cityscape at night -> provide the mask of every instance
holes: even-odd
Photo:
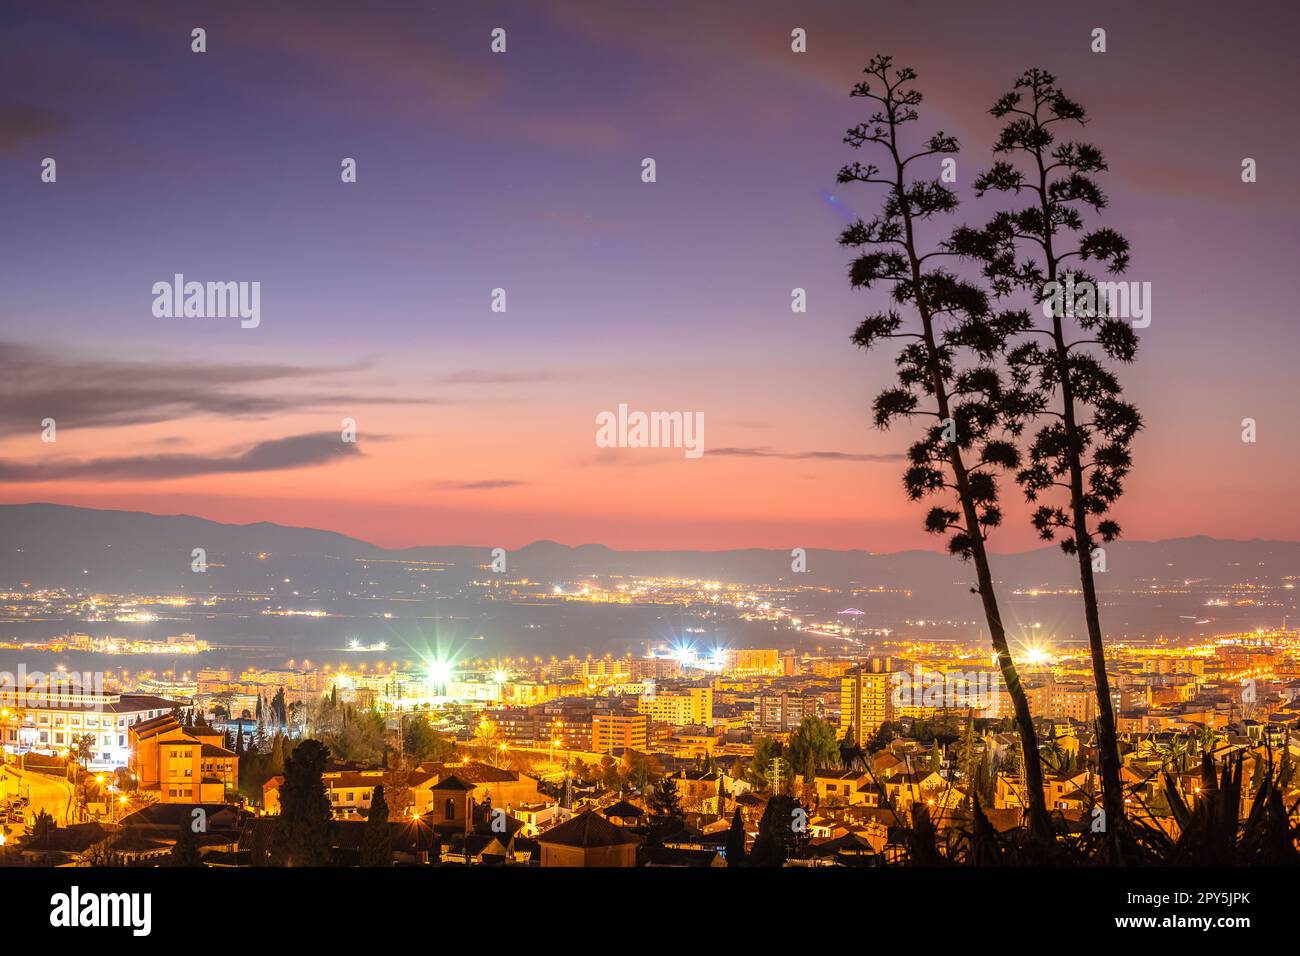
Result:
[[[1209,3],[789,2],[196,2],[69,0],[0,8],[0,672],[0,912],[14,928],[102,930],[179,945],[200,907],[229,906],[236,946],[270,942],[235,916],[277,899],[284,940],[341,943],[418,913],[423,928],[520,907],[534,919],[585,870],[613,870],[590,897],[642,898],[673,932],[700,918],[716,938],[770,897],[788,920],[863,895],[845,922],[890,918],[921,934],[994,916],[1010,932],[1237,932],[1291,924],[1285,903],[1300,856],[1300,546],[1296,291],[1296,10],[1275,0],[1231,10]]]

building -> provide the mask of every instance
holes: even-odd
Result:
[[[392,792],[395,778],[391,772],[380,769],[339,768],[325,771],[321,776],[333,814],[341,819],[368,814],[376,786],[384,786],[389,793],[386,800],[393,815]],[[424,768],[407,771],[403,782],[410,792],[411,802],[406,811],[407,815],[421,815],[429,811],[432,805],[431,789],[437,778],[436,774]],[[279,792],[284,780],[283,776],[277,775],[267,780],[263,787],[263,807],[266,814],[280,813]]]
[[[781,652],[777,649],[736,649],[728,654],[734,654],[734,663],[726,669],[734,674],[751,676],[766,675],[777,675],[782,671]]]
[[[589,810],[541,834],[537,839],[541,852],[541,867],[634,867],[640,839],[622,827],[616,825],[594,811]]]
[[[478,762],[451,765],[434,762],[426,762],[419,769],[432,773],[439,783],[454,776],[460,783],[469,787],[470,799],[477,805],[488,799],[492,806],[505,808],[542,802],[543,798],[537,787],[537,779],[526,774]]]
[[[805,718],[818,715],[820,708],[819,698],[787,693],[762,694],[756,699],[754,715],[754,729],[764,733],[783,733],[795,730]]]
[[[1059,720],[1068,719],[1090,724],[1096,716],[1096,693],[1090,686],[1083,684],[1060,683],[1051,681],[1040,686],[1028,688],[1027,695],[1032,714],[1036,717]]]
[[[813,783],[817,793],[819,806],[838,805],[848,806],[867,805],[876,805],[878,793],[869,774],[854,770],[819,770],[814,774]],[[801,783],[806,786],[806,781],[800,776]]]
[[[651,723],[664,723],[676,726],[698,725],[711,726],[713,718],[713,689],[708,686],[666,690],[661,689],[638,700],[637,707],[638,711],[648,716]]]
[[[238,759],[236,754],[223,746],[224,735],[208,726],[185,727],[169,713],[134,725],[128,729],[131,758],[130,769],[137,776],[140,791],[157,793],[159,803],[214,804],[232,801],[238,785]]]
[[[649,720],[645,713],[629,714],[592,714],[592,732],[590,748],[591,752],[607,754],[620,750],[630,749],[644,752],[648,745]]]
[[[33,751],[64,756],[85,737],[91,738],[88,768],[96,770],[110,770],[130,765],[129,727],[169,713],[180,705],[174,701],[150,695],[113,693],[96,690],[78,690],[70,693],[59,690],[28,690],[20,695],[0,691],[0,733],[5,751],[12,754]]]
[[[841,679],[840,710],[840,731],[847,732],[851,727],[858,741],[864,741],[884,723],[893,719],[892,696],[893,687],[888,665],[875,660],[871,665],[864,665],[850,669]]]

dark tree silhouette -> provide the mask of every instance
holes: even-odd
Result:
[[[678,836],[684,828],[684,812],[681,806],[679,794],[674,779],[666,775],[653,790],[647,801],[647,808],[650,812],[647,842],[651,845],[660,845]]]
[[[908,172],[914,162],[959,151],[958,140],[939,131],[906,153],[901,129],[918,119],[922,95],[912,84],[917,74],[910,68],[895,69],[890,57],[876,56],[863,71],[872,79],[857,84],[851,94],[880,104],[868,121],[849,130],[844,141],[855,149],[871,144],[887,153],[883,167],[855,162],[839,170],[838,182],[884,185],[886,195],[880,215],[868,222],[859,219],[842,232],[840,244],[861,250],[848,270],[854,288],[890,287],[894,306],[909,306],[917,322],[909,325],[894,307],[863,319],[852,340],[866,350],[886,340],[905,340],[896,360],[898,383],[883,390],[874,401],[875,426],[887,429],[896,419],[928,416],[936,420],[909,449],[904,485],[913,501],[938,493],[948,498],[947,504],[931,508],[925,521],[928,532],[947,535],[950,552],[974,564],[978,594],[1027,757],[1025,768],[1031,830],[1039,840],[1051,837],[1035,733],[1025,691],[1011,655],[994,588],[985,545],[988,532],[1001,523],[997,481],[999,471],[1021,466],[1019,453],[1003,425],[1019,421],[998,411],[1016,408],[1031,398],[1007,387],[997,365],[1008,340],[1028,328],[1031,320],[1026,312],[994,312],[983,289],[935,265],[931,260],[956,254],[942,245],[924,253],[918,232],[937,216],[953,213],[959,200],[939,179],[916,178]]]
[[[273,856],[281,866],[324,866],[330,862],[331,831],[331,812],[322,777],[329,751],[318,741],[308,738],[297,745],[290,757],[286,758],[284,781],[280,789],[281,810],[274,841]]]
[[[989,110],[1005,122],[993,151],[1019,160],[998,160],[975,181],[977,195],[992,191],[1029,195],[1024,207],[1001,212],[982,230],[959,230],[951,248],[983,260],[986,275],[998,293],[1030,292],[1041,318],[1033,332],[1042,338],[1024,341],[1007,354],[1018,384],[1034,393],[1031,401],[1010,411],[1017,417],[1031,410],[1041,422],[1028,447],[1029,460],[1017,476],[1028,500],[1037,504],[1032,523],[1046,541],[1059,538],[1064,551],[1077,557],[1098,705],[1098,752],[1108,833],[1117,833],[1125,812],[1115,718],[1108,681],[1094,574],[1094,548],[1119,536],[1120,526],[1108,516],[1131,465],[1130,445],[1142,422],[1136,407],[1122,399],[1121,385],[1104,360],[1133,361],[1138,340],[1129,322],[1108,313],[1095,279],[1078,266],[1091,260],[1116,274],[1128,267],[1129,242],[1109,227],[1084,232],[1083,209],[1101,212],[1107,199],[1091,177],[1107,168],[1102,152],[1091,144],[1057,138],[1062,125],[1086,123],[1085,108],[1064,95],[1050,72],[1031,68]]]
[[[756,839],[747,860],[747,866],[768,867],[782,867],[791,856],[798,856],[807,843],[806,829],[797,829],[795,825],[796,813],[801,813],[806,822],[807,811],[798,800],[788,794],[778,793],[770,797],[760,820]]]
[[[388,823],[388,809],[382,785],[377,785],[374,790],[364,831],[360,852],[360,866],[392,866],[392,843],[390,829]]]
[[[725,854],[728,867],[744,866],[745,861],[745,843],[746,837],[744,824],[739,807],[736,806],[726,840],[725,849]]]
[[[201,853],[197,841],[197,837],[190,820],[186,819],[181,822],[178,827],[176,841],[171,848],[168,865],[178,867],[199,867],[203,865]]]

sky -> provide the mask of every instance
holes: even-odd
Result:
[[[0,502],[40,501],[330,528],[383,545],[452,544],[516,547],[540,538],[629,549],[823,547],[884,551],[940,547],[902,491],[900,458],[913,431],[872,429],[869,402],[891,376],[890,356],[857,351],[848,336],[883,297],[849,289],[838,235],[847,218],[876,210],[870,186],[836,187],[836,170],[859,157],[841,139],[867,112],[848,93],[871,54],[886,53],[920,72],[924,126],[958,136],[958,222],[978,223],[994,208],[970,194],[972,176],[988,165],[998,124],[986,110],[1026,67],[1047,67],[1091,115],[1086,136],[1107,154],[1105,217],[1134,247],[1127,279],[1151,283],[1153,314],[1136,363],[1120,374],[1145,419],[1127,492],[1114,513],[1129,537],[1300,538],[1293,490],[1297,466],[1297,106],[1293,7],[1280,3],[1090,4],[1084,9],[1017,3],[377,3],[65,3],[0,9]],[[619,408],[703,413],[705,454],[596,446],[596,415]],[[179,272],[188,280],[260,282],[260,325],[242,329],[237,318],[155,318],[152,287]],[[1010,483],[1008,521],[989,543],[995,552],[1031,548],[1036,540]],[[1257,160],[1258,182],[1241,183],[1242,157]],[[807,289],[807,313],[790,311],[792,288]],[[207,30],[207,53],[191,52],[192,28]],[[357,160],[357,182],[341,182],[342,158]],[[807,31],[807,53],[791,52],[793,28]],[[57,182],[41,182],[43,158],[57,160]],[[343,418],[356,420],[357,442],[340,441]],[[1106,29],[1107,52],[1090,52],[1095,27]],[[491,30],[506,30],[506,53],[491,52]],[[1257,420],[1258,441],[1241,442],[1245,417]],[[657,181],[641,182],[643,158],[655,158]],[[494,288],[506,289],[506,312],[490,310]],[[44,419],[56,420],[56,442],[41,441]]]

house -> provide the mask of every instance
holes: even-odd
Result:
[[[528,837],[534,837],[543,830],[573,815],[556,803],[539,802],[519,805],[511,808],[509,812],[523,823],[522,834]]]
[[[197,821],[202,820],[201,833],[238,833],[247,814],[231,804],[221,803],[195,804],[160,803],[144,807],[124,817],[120,822],[122,827],[138,830],[150,836],[157,834],[169,839],[174,837],[182,824],[192,827]]]
[[[486,797],[483,803],[472,805],[470,809],[471,829],[466,833],[445,833],[441,851],[441,861],[468,865],[503,864],[514,859],[514,846],[516,837],[523,831],[525,824],[501,808],[494,808]]]
[[[354,764],[328,768],[321,776],[334,817],[341,819],[361,819],[368,815],[375,787],[384,786],[391,816],[394,812],[393,801],[393,788],[398,783],[393,772],[377,768],[357,768]],[[421,816],[432,808],[431,789],[437,778],[432,772],[419,770],[403,771],[400,782],[409,792],[411,803],[405,812],[407,816]],[[275,775],[267,780],[263,787],[262,807],[267,814],[278,814],[280,810],[279,791],[284,779],[282,775]]]
[[[439,843],[431,827],[418,820],[403,819],[387,822],[394,863],[416,864],[429,862],[431,852],[439,850]],[[358,820],[340,820],[334,822],[332,830],[335,862],[339,865],[358,865],[368,821]]]
[[[125,865],[163,865],[170,856],[175,837],[167,841],[153,837],[134,829],[122,829],[106,837],[102,844],[104,849],[114,855]],[[82,857],[87,865],[93,865],[89,859],[93,846]]]
[[[435,831],[445,836],[456,834],[467,835],[473,827],[474,799],[475,786],[454,775],[448,775],[431,787],[432,806],[426,817]]]
[[[463,783],[471,785],[473,800],[479,804],[487,797],[493,806],[510,808],[518,805],[543,802],[543,796],[538,789],[536,779],[520,772],[503,769],[484,763],[472,761],[462,764],[451,764],[435,762],[427,762],[420,765],[420,770],[433,774],[438,781],[452,775]]]
[[[588,810],[541,834],[537,839],[541,852],[541,867],[635,867],[639,838],[606,819],[597,812]]]
[[[725,775],[713,770],[690,769],[670,774],[684,807],[701,809],[716,812],[720,780],[725,793],[730,791]]]
[[[692,867],[707,868],[726,867],[727,863],[724,854],[714,849],[689,849],[660,846],[644,848],[643,853],[644,865],[648,867]]]
[[[869,804],[873,805],[877,802],[878,794],[870,776],[866,772],[851,770],[820,770],[815,773],[813,780],[819,804],[844,805]],[[803,785],[803,779],[800,775],[799,780]]]
[[[814,843],[810,848],[810,857],[832,861],[845,865],[862,865],[866,863],[876,863],[878,850],[883,850],[886,837],[885,828],[881,827],[874,840],[862,832],[847,832],[835,838]]]
[[[67,827],[51,827],[40,836],[23,838],[19,848],[20,855],[26,863],[49,866],[58,866],[76,862],[81,859],[91,846],[100,842],[117,832],[115,828],[96,822],[71,825]]]
[[[156,794],[160,803],[196,804],[235,800],[238,783],[238,756],[223,746],[224,734],[206,725],[187,727],[169,713],[134,724],[128,728],[131,771],[137,776],[139,790]]]
[[[619,826],[626,827],[635,827],[639,825],[644,814],[644,810],[626,800],[621,800],[603,810],[607,819]]]

